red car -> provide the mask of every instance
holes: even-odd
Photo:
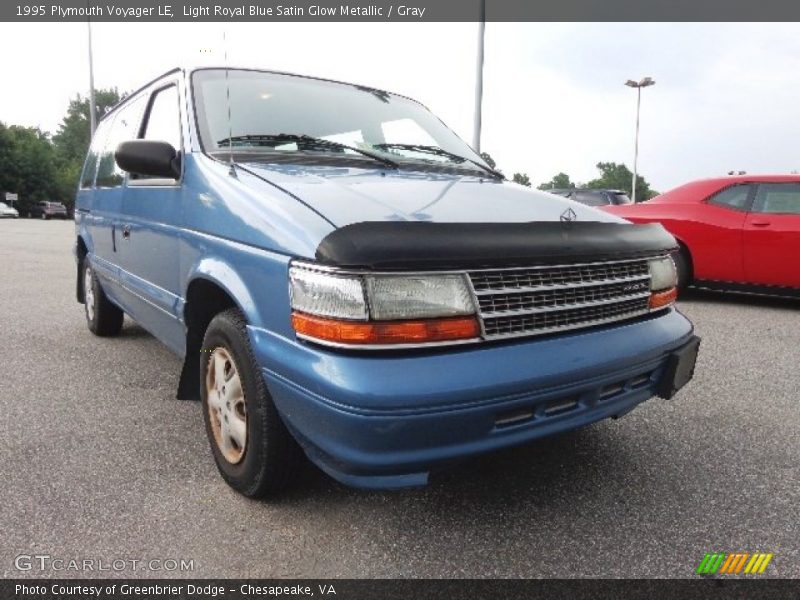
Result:
[[[695,283],[704,287],[785,295],[800,295],[800,175],[752,176],[744,175],[695,181],[681,186],[641,204],[606,206],[602,209],[636,223],[660,222],[679,241],[681,250],[675,257],[680,287]]]

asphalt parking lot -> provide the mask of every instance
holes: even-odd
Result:
[[[624,418],[466,463],[435,478],[427,489],[390,493],[351,491],[307,465],[294,491],[276,502],[254,502],[235,494],[218,476],[204,435],[200,404],[174,399],[181,362],[129,319],[120,338],[102,339],[91,336],[74,296],[73,223],[19,220],[0,222],[0,339],[3,345],[0,393],[0,478],[4,487],[0,504],[0,562],[3,576],[92,576],[88,573],[15,570],[14,558],[21,554],[43,554],[66,559],[193,559],[193,572],[122,571],[130,577],[269,577],[690,577],[705,552],[773,552],[770,576],[800,577],[800,302],[690,292],[679,304],[704,339],[695,380],[671,402],[652,399]]]

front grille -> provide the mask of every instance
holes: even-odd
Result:
[[[587,327],[642,315],[649,311],[650,279],[647,259],[571,265],[475,271],[469,274],[478,302],[486,339],[542,334]]]

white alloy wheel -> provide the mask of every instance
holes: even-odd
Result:
[[[244,457],[247,446],[247,419],[245,399],[239,372],[231,354],[224,347],[216,347],[210,354],[205,384],[206,388],[207,408],[214,440],[222,456],[231,464],[238,464]]]

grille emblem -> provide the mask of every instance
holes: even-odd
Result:
[[[563,212],[560,216],[560,221],[565,222],[572,222],[577,219],[577,215],[572,208],[569,208]]]
[[[635,283],[625,285],[621,288],[623,292],[630,292],[643,290],[649,288],[649,284],[645,282]]]

